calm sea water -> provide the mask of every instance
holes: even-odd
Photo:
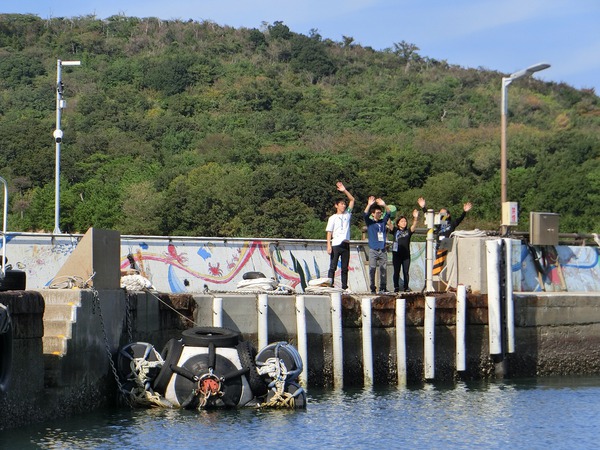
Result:
[[[419,387],[328,391],[309,390],[307,409],[298,411],[253,409],[192,412],[183,410],[145,409],[131,410],[126,408],[96,412],[74,418],[0,432],[0,449],[163,449],[299,449],[348,448],[353,449],[440,448],[504,448],[553,449],[597,448],[600,435],[600,377],[568,377],[486,382],[468,382],[449,385],[429,384]]]

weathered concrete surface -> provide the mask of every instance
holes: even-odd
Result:
[[[32,376],[31,366],[43,367],[43,361],[41,341],[44,331],[43,323],[44,303],[42,296],[35,292],[28,291],[0,292],[0,302],[7,306],[11,316],[13,337],[13,355],[26,355],[26,358],[13,358],[10,378],[11,394],[17,397],[39,390],[43,387],[43,378]]]
[[[515,319],[516,353],[505,356],[508,363],[508,377],[563,374],[600,374],[600,296],[589,293],[574,295],[567,293],[515,294]],[[494,376],[494,360],[489,354],[487,296],[470,293],[467,297],[467,320],[466,343],[467,371],[456,373],[456,329],[456,298],[454,293],[436,293],[435,338],[435,373],[438,380],[489,378]],[[308,359],[307,364],[309,385],[331,386],[333,382],[332,361],[330,298],[326,295],[305,296],[307,319]],[[372,332],[375,384],[397,383],[395,311],[396,296],[377,296],[372,301]],[[258,316],[256,295],[228,294],[194,296],[198,306],[194,317],[200,326],[212,326],[212,297],[223,298],[224,326],[240,331],[256,345]],[[363,379],[362,328],[361,297],[343,295],[342,302],[344,373],[344,385],[362,385]],[[406,294],[407,377],[409,382],[421,382],[423,378],[423,331],[425,298],[422,294]],[[296,344],[295,296],[268,296],[268,325],[270,341],[283,340]]]
[[[42,348],[44,302],[42,296],[35,292],[26,291],[0,292],[0,302],[8,307],[11,317],[13,337],[12,360],[10,364],[10,372],[8,382],[8,389],[0,392],[0,430],[12,426],[18,426],[30,422],[32,417],[36,417],[38,394],[43,391],[44,385],[43,370],[44,366]]]
[[[522,327],[536,327],[567,325],[578,325],[600,323],[600,293],[541,293],[524,294],[520,293],[514,295],[515,311],[515,325]]]
[[[129,294],[122,290],[103,291],[79,290],[75,289],[0,293],[0,302],[8,305],[14,325],[13,381],[7,392],[0,393],[0,429],[66,416],[112,404],[116,398],[116,382],[109,360],[121,345],[134,341],[150,342],[160,351],[170,338],[178,338],[186,327],[213,325],[213,301],[216,296],[222,297],[224,326],[239,331],[257,346],[257,295],[239,293],[191,295],[173,295],[144,292]],[[507,356],[510,376],[600,374],[600,294],[537,293],[515,295],[516,353]],[[467,371],[458,375],[455,369],[455,316],[456,300],[453,293],[436,294],[435,337],[435,380],[451,380],[459,378],[490,378],[494,376],[494,363],[488,350],[487,299],[482,295],[468,295],[467,300]],[[308,386],[330,387],[333,383],[331,298],[327,295],[304,295],[308,346]],[[375,384],[393,384],[397,383],[395,297],[390,295],[372,298],[372,334]],[[363,384],[362,323],[361,297],[344,295],[342,301],[344,384],[358,386]],[[409,383],[423,383],[423,348],[424,297],[419,294],[406,295],[407,376]],[[292,295],[268,295],[268,318],[269,342],[284,340],[297,345],[296,297]],[[62,339],[65,346],[44,354],[42,341]],[[50,305],[68,305],[68,312]]]
[[[72,415],[81,412],[86,412],[115,402],[116,383],[109,364],[110,356],[117,351],[124,332],[124,291],[100,291],[97,296],[90,290],[58,290],[8,292],[0,294],[0,301],[8,305],[14,325],[14,333],[11,381],[6,392],[0,393],[0,429]],[[44,316],[49,315],[48,320],[56,321],[52,308],[45,309],[45,296],[51,305],[64,304],[73,309],[72,314],[67,314],[63,320],[73,328],[66,335],[49,336],[44,330]],[[43,349],[46,338],[64,344],[64,351],[44,353]],[[58,343],[56,348],[63,348]],[[59,331],[65,330],[67,325]]]
[[[193,327],[195,314],[198,306],[193,297],[188,294],[172,294],[140,292],[126,294],[130,310],[131,330],[131,338],[127,335],[121,337],[122,345],[131,342],[147,342],[153,344],[157,350],[161,351],[169,340],[174,337],[179,338],[183,330]]]
[[[514,295],[516,334],[516,352],[508,358],[511,371],[521,376],[569,375],[578,374],[600,374],[600,293],[541,293],[523,294]]]
[[[372,302],[372,335],[375,384],[396,384],[398,380],[397,367],[395,296],[378,296]],[[487,310],[486,295],[468,295],[467,300],[467,334],[466,339],[467,371],[459,375],[463,378],[489,378],[493,373],[493,364],[488,350]],[[436,295],[435,328],[435,372],[437,380],[451,380],[457,378],[455,359],[456,296],[452,293],[441,293]],[[343,300],[344,342],[345,365],[344,372],[344,383],[350,385],[363,385],[362,327],[360,298],[345,296]],[[407,378],[409,382],[416,383],[423,381],[424,367],[424,333],[425,297],[419,294],[407,294],[406,299],[406,350]],[[346,348],[350,350],[346,356]]]

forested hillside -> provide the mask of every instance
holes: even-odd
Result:
[[[356,198],[356,211],[362,211],[369,195],[379,196],[408,215],[422,195],[433,208],[448,207],[457,213],[467,199],[475,205],[461,228],[499,229],[500,219],[500,99],[502,74],[484,69],[466,69],[421,55],[417,46],[401,40],[382,52],[355,44],[350,36],[338,42],[322,38],[316,29],[307,35],[296,33],[283,23],[264,24],[260,29],[236,29],[209,22],[188,22],[116,16],[101,21],[92,16],[44,20],[34,15],[0,15],[0,175],[9,182],[9,231],[52,231],[54,223],[55,124],[57,60],[81,60],[81,67],[62,67],[66,108],[62,111],[61,178],[61,231],[84,232],[91,226],[118,230],[123,234],[307,238],[324,238],[325,220],[332,211],[336,180],[342,180]],[[594,92],[525,77],[510,85],[508,127],[508,199],[520,202],[520,229],[527,230],[529,210],[560,213],[561,232],[597,232],[600,209],[600,100]],[[355,214],[354,238],[360,237],[361,214]]]

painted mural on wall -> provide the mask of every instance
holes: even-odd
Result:
[[[244,273],[257,271],[275,279],[281,284],[293,287],[298,292],[303,292],[309,281],[327,276],[329,261],[325,243],[317,241],[293,242],[278,242],[254,240],[242,241],[218,240],[199,243],[186,241],[172,241],[167,244],[167,252],[164,251],[164,241],[138,241],[134,239],[129,244],[129,253],[121,261],[121,269],[125,269],[132,264],[160,290],[164,285],[171,292],[231,291],[236,289],[238,282],[242,280]],[[364,257],[365,253],[364,245],[356,245],[351,248],[349,268],[349,288],[357,292],[366,292],[368,284],[368,271]],[[411,267],[411,275],[416,290],[422,286],[424,281],[424,264],[419,264],[420,259],[424,261],[424,246],[415,245],[413,252],[414,263]],[[339,264],[335,276],[335,286],[340,288],[340,267]]]
[[[309,249],[301,244],[278,244],[273,242],[256,240],[216,240],[196,242],[172,239],[165,245],[164,241],[153,239],[124,239],[121,243],[127,246],[127,253],[121,260],[121,269],[125,269],[133,265],[159,289],[168,286],[168,292],[179,292],[226,291],[235,290],[246,272],[261,272],[267,277],[273,277],[280,283],[301,290],[312,279],[325,276],[328,268],[328,260],[325,250],[313,245]],[[351,266],[351,270],[358,270],[356,257]]]
[[[121,259],[121,269],[133,267],[150,280],[157,289],[171,292],[234,291],[246,272],[261,272],[267,277],[276,279],[280,284],[292,287],[297,292],[303,292],[310,280],[328,276],[329,259],[324,242],[316,241],[294,242],[284,242],[253,240],[208,240],[196,241],[172,239],[166,245],[164,240],[156,239],[122,238],[122,248],[128,251]],[[364,267],[358,247],[353,249],[350,259],[349,272],[352,288],[358,291],[365,291]],[[335,279],[336,287],[340,282],[340,268],[338,267]]]
[[[528,292],[544,291],[549,292],[565,291],[572,292],[600,292],[600,284],[599,247],[581,246],[536,247],[521,245],[521,261],[520,268],[522,275],[522,290]]]
[[[123,236],[121,240],[120,268],[125,269],[133,265],[160,291],[173,293],[213,291],[234,291],[246,272],[260,272],[302,293],[310,280],[327,276],[329,261],[325,241],[292,241],[228,239],[139,237]],[[521,291],[558,291],[581,292],[600,291],[600,268],[597,247],[561,246],[555,248],[530,248],[521,244],[519,261],[513,260],[513,273],[521,272]],[[12,267],[27,272],[27,289],[39,289],[47,286],[75,248],[81,236],[63,235],[55,237],[47,234],[8,234],[6,254]],[[368,288],[368,268],[365,256],[365,243],[352,244],[349,271],[349,288],[356,292],[366,292]],[[411,246],[412,255],[411,270],[411,288],[417,292],[425,285],[425,243],[413,242]],[[335,276],[336,287],[340,284],[339,266]]]

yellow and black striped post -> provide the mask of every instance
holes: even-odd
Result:
[[[436,257],[434,263],[432,273],[434,275],[439,275],[441,272],[446,262],[448,251],[447,249],[438,249],[436,253]]]

